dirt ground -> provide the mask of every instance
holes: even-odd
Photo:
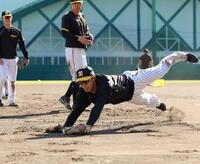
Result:
[[[17,84],[17,101],[19,108],[4,107],[0,109],[0,164],[19,164],[72,164],[165,164],[200,164],[200,83],[194,84],[174,84],[168,83],[163,87],[153,87],[149,86],[144,90],[157,94],[167,105],[169,109],[165,112],[161,112],[156,109],[152,109],[142,106],[137,106],[129,102],[116,105],[106,105],[99,119],[93,128],[90,135],[80,136],[66,136],[62,134],[48,134],[44,133],[45,129],[50,126],[57,125],[58,123],[63,124],[69,113],[57,99],[62,96],[66,89],[65,84]],[[79,118],[78,123],[85,123],[90,112],[90,108],[82,114],[84,115]],[[4,105],[8,104],[5,100]]]

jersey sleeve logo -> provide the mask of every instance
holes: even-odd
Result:
[[[61,31],[64,31],[69,32],[69,30],[65,28],[61,28]]]

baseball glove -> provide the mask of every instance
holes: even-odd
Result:
[[[17,63],[18,69],[18,70],[22,70],[28,66],[29,62],[29,60],[24,58],[23,59],[19,59]]]
[[[86,35],[88,37],[86,38],[92,41],[94,41],[94,38],[92,34],[90,33]]]
[[[86,134],[90,132],[91,126],[88,126],[87,124],[87,126],[83,124],[79,124],[79,125],[72,127],[67,127],[63,128],[63,133],[69,135],[82,135]]]
[[[45,129],[45,133],[62,133],[62,127],[59,123],[58,125],[51,127],[49,127]]]

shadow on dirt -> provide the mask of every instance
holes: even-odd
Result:
[[[135,133],[145,133],[152,132],[150,133],[159,132],[158,130],[154,130],[146,128],[138,130],[133,128],[140,127],[141,125],[141,127],[150,125],[154,125],[154,123],[152,122],[148,122],[146,123],[139,123],[132,125],[123,126],[116,128],[112,128],[103,130],[99,130],[91,131],[92,132],[88,135],[66,135],[61,133],[48,133],[36,134],[36,136],[35,137],[27,138],[29,140],[41,139],[50,138],[56,138],[61,137],[65,138],[72,137],[91,136],[96,135],[107,135],[118,134]]]
[[[48,115],[52,115],[60,113],[59,111],[50,111],[52,112],[40,113],[30,114],[18,115],[4,116],[0,116],[0,119],[23,119],[27,117],[32,117],[41,116]]]

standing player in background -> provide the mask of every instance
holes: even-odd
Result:
[[[137,67],[139,69],[144,69],[149,68],[154,66],[152,57],[149,53],[149,51],[146,47],[143,51],[144,53],[139,59]]]
[[[65,107],[71,110],[70,99],[71,95],[73,95],[73,103],[75,104],[76,95],[79,88],[79,84],[75,82],[76,78],[76,71],[80,68],[87,65],[86,52],[86,48],[91,45],[92,45],[93,41],[93,37],[89,30],[84,14],[80,12],[83,6],[83,0],[71,0],[71,11],[67,12],[62,18],[61,32],[63,37],[66,39],[65,46],[65,52],[67,64],[69,65],[69,69],[72,77],[72,82],[71,82],[67,91],[64,96],[60,97],[60,102],[65,105]]]
[[[28,58],[29,59],[27,50],[24,43],[20,30],[13,26],[12,23],[12,15],[10,11],[3,11],[2,14],[3,25],[0,29],[0,107],[3,107],[2,96],[2,91],[6,81],[8,80],[8,98],[9,106],[17,107],[18,106],[15,102],[15,85],[17,74],[17,61],[18,61],[16,49],[17,49],[17,44],[19,44],[19,46],[28,62]]]

